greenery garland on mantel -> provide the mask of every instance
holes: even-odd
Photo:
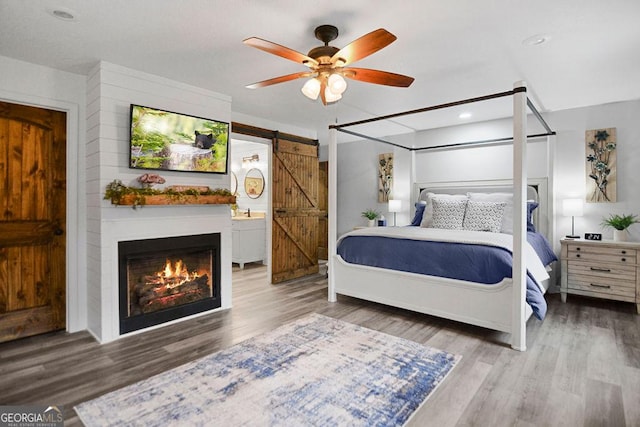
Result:
[[[168,200],[168,203],[155,203],[158,204],[231,204],[235,203],[235,198],[229,190],[220,188],[203,191],[196,188],[191,188],[180,191],[170,188],[166,188],[161,190],[148,187],[141,187],[143,188],[125,186],[120,180],[114,180],[106,186],[104,200],[110,200],[113,205],[131,205],[133,209],[147,204],[147,197],[159,196]],[[214,202],[210,201],[211,197],[205,196],[218,196]]]

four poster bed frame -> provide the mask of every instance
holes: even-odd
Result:
[[[526,287],[526,268],[524,256],[526,241],[526,205],[527,197],[526,152],[527,138],[555,135],[527,97],[525,82],[517,82],[511,91],[408,111],[355,122],[330,126],[329,157],[329,236],[328,299],[332,302],[337,301],[337,294],[341,294],[501,331],[511,334],[510,344],[513,349],[526,351],[526,322],[531,313],[530,307],[525,303]],[[414,151],[418,149],[403,146],[351,131],[347,127],[398,117],[508,96],[513,97],[513,137],[453,144],[428,148],[443,148],[513,140],[513,180],[507,182],[513,193],[513,277],[494,285],[479,284],[471,282],[346,263],[337,253],[337,132],[342,132]],[[527,106],[548,133],[527,136]],[[552,217],[550,206],[552,199],[546,192],[546,181],[543,195],[539,193],[541,205],[547,208],[541,213],[547,220]],[[553,228],[547,223],[544,227],[549,231]]]

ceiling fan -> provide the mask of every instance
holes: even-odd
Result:
[[[314,100],[320,97],[324,105],[339,100],[348,85],[343,77],[363,82],[398,87],[409,87],[415,79],[407,76],[384,71],[361,68],[347,67],[347,65],[371,55],[396,40],[396,36],[381,28],[371,32],[357,39],[341,49],[328,44],[338,37],[338,29],[331,25],[320,25],[315,30],[315,37],[324,43],[324,46],[314,47],[306,55],[281,45],[256,37],[247,38],[242,42],[247,45],[304,65],[308,67],[309,71],[294,73],[254,83],[245,87],[252,89],[268,86],[301,78],[310,78],[301,89],[304,95]]]

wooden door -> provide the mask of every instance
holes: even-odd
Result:
[[[0,342],[65,328],[66,322],[65,236],[66,212],[66,113],[0,102]]]
[[[328,161],[319,162],[319,202],[318,235],[318,258],[324,260],[328,260]]]
[[[319,272],[318,271],[318,146],[316,141],[312,144],[293,141],[277,136],[273,142],[272,183],[272,245],[271,280],[273,284]]]

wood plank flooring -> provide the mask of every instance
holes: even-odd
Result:
[[[530,320],[528,326],[527,353],[510,350],[506,334],[340,296],[337,303],[327,303],[327,278],[319,275],[279,285],[267,285],[266,267],[248,263],[244,270],[233,270],[233,308],[101,345],[88,333],[53,333],[0,344],[0,404],[63,404],[67,425],[80,425],[72,406],[84,401],[232,345],[313,312],[333,317],[462,355],[463,359],[412,420],[413,426],[640,426],[640,318],[631,304],[569,296],[567,304],[561,303],[559,295],[548,295],[549,311],[545,321]]]

